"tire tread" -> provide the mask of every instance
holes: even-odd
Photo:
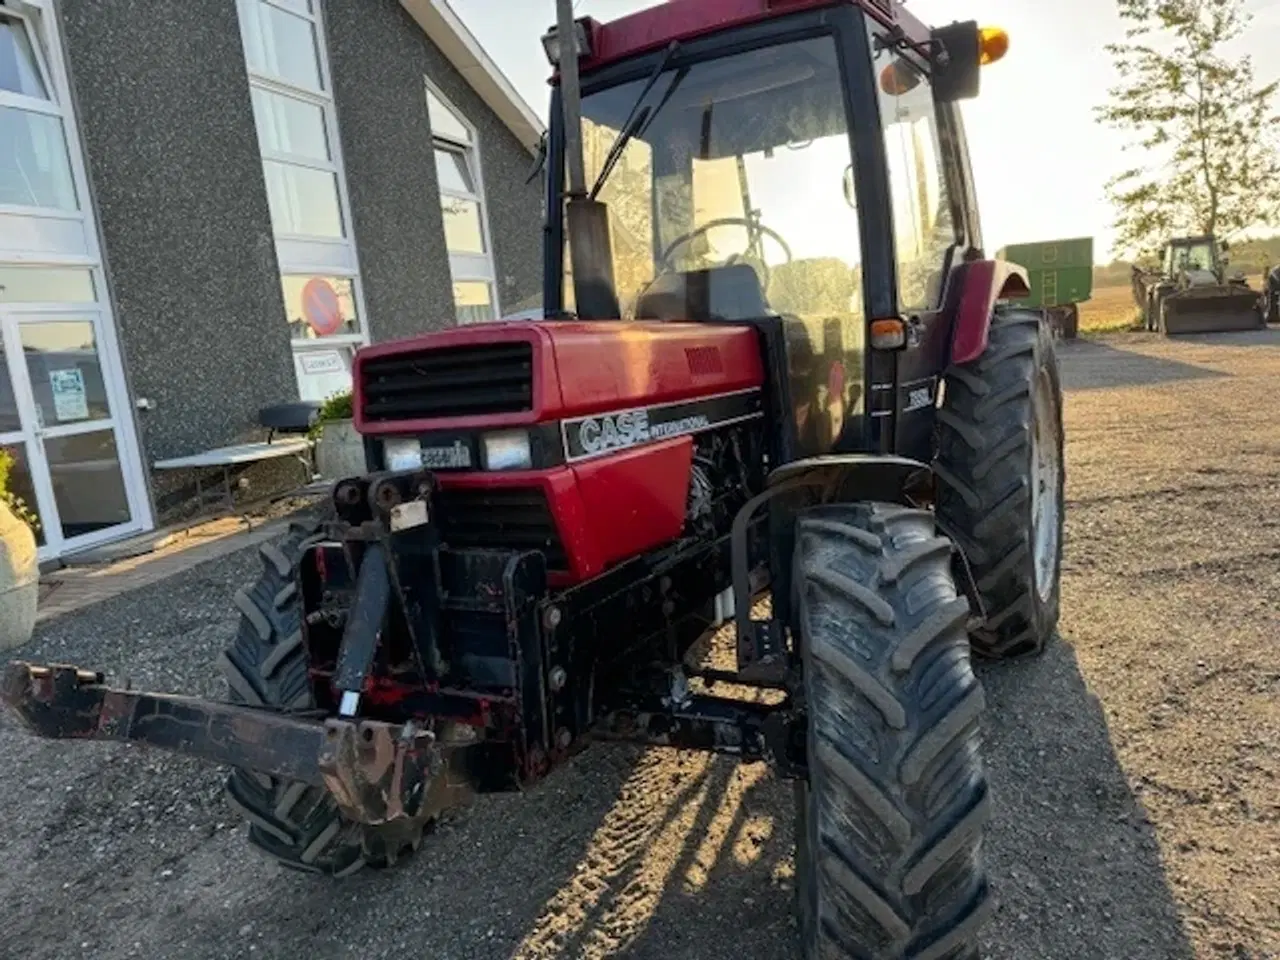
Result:
[[[920,960],[925,957],[972,960],[977,957],[977,917],[989,895],[981,858],[983,827],[990,813],[984,772],[978,753],[982,691],[969,663],[965,629],[970,605],[955,589],[948,551],[940,550],[932,513],[877,504],[812,507],[797,522],[794,582],[796,625],[804,662],[806,708],[809,719],[809,781],[797,784],[797,866],[803,955],[809,960]],[[869,550],[866,538],[846,535],[846,526],[876,534],[881,547]]]
[[[306,549],[320,538],[320,522],[294,522],[283,540],[265,544],[258,549],[263,569],[256,583],[235,593],[234,602],[241,615],[237,635],[217,661],[228,685],[231,701],[274,708],[286,712],[306,711],[314,706],[301,632],[301,603],[296,586],[296,566]],[[235,767],[227,777],[225,792],[228,803],[248,820],[248,842],[291,869],[345,877],[366,864],[383,865],[383,859],[368,855],[367,831],[343,818],[332,797],[322,788],[303,783],[277,779]]]
[[[988,659],[1010,659],[1040,654],[1055,632],[1059,614],[1058,570],[1061,563],[1062,529],[1058,535],[1059,552],[1053,588],[1043,600],[1036,589],[1031,496],[1034,473],[1035,392],[1041,369],[1048,366],[1058,420],[1060,443],[1062,396],[1053,339],[1038,311],[1000,307],[993,318],[987,350],[972,362],[951,367],[946,374],[947,390],[937,418],[937,452],[934,464],[938,485],[937,511],[941,525],[956,538],[970,564],[987,616],[986,624],[973,630],[970,638],[975,653]]]

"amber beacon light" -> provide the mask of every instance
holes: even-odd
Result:
[[[979,32],[980,63],[984,66],[992,64],[1000,60],[1006,55],[1009,45],[1009,38],[1007,33],[1004,29],[997,27],[982,27]]]

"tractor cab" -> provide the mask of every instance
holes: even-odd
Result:
[[[1219,282],[1223,282],[1223,275],[1225,268],[1225,258],[1220,258],[1220,247],[1212,236],[1179,238],[1169,241],[1163,259],[1163,267],[1165,275],[1171,277],[1193,273],[1212,273]]]
[[[747,323],[774,316],[783,322],[792,396],[803,453],[894,447],[922,456],[929,426],[895,428],[896,439],[881,437],[867,416],[873,391],[893,391],[892,380],[941,367],[945,331],[937,329],[948,272],[982,244],[957,101],[977,94],[977,70],[1004,55],[1006,36],[968,23],[929,31],[896,4],[792,2],[785,5],[761,1],[759,13],[717,20],[715,31],[688,35],[693,4],[672,2],[604,25],[585,17],[575,22],[580,84],[580,131],[587,200],[598,203],[601,222],[592,233],[592,303],[579,302],[565,220],[554,215],[547,227],[546,312],[601,320]],[[548,209],[557,212],[574,191],[567,179],[563,90],[555,86],[551,113]],[[878,347],[897,350],[910,340],[935,344],[900,362],[871,354]],[[554,30],[543,41],[556,66],[561,46]],[[811,411],[828,421],[833,405],[840,413],[815,436]],[[886,319],[878,345],[871,320]]]

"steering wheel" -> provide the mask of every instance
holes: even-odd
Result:
[[[743,217],[731,217],[712,220],[685,234],[672,241],[659,256],[655,275],[673,271],[670,261],[673,252],[681,246],[717,227],[733,225],[740,225],[746,227],[749,239],[748,248],[753,246],[760,235],[767,235],[776,241],[782,249],[789,264],[793,259],[791,249],[784,239],[774,230],[752,219]],[[763,272],[762,286],[766,291],[769,285],[770,269],[762,257],[759,262],[760,268]],[[746,259],[742,254],[732,254],[723,265],[728,266]]]

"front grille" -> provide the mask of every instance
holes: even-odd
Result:
[[[548,570],[563,572],[568,570],[568,560],[545,495],[538,489],[455,489],[439,490],[434,496],[434,513],[445,545],[457,549],[474,548],[526,550],[541,550],[546,556]]]
[[[361,368],[362,413],[364,421],[375,422],[522,412],[532,410],[532,345],[524,342],[445,348],[373,358],[363,361]]]

